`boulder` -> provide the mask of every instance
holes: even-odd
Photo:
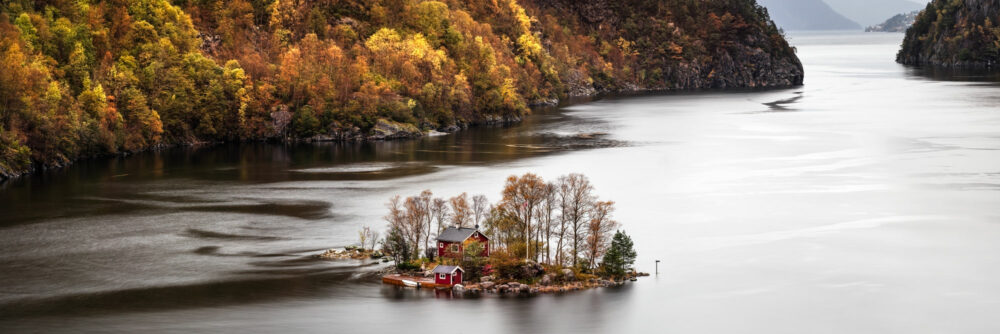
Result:
[[[502,284],[496,287],[498,292],[501,293],[505,293],[509,291],[510,290],[510,286],[506,284]]]
[[[533,261],[529,261],[520,267],[523,277],[530,278],[538,277],[540,275],[544,272],[544,268],[539,264]]]
[[[453,285],[452,290],[455,292],[462,292],[465,290],[464,286],[460,284],[455,284],[457,285]]]
[[[485,290],[488,290],[494,287],[496,283],[492,282],[484,282],[479,285]]]
[[[553,279],[551,274],[544,274],[539,282],[539,283],[544,286],[547,286],[552,284]]]
[[[494,279],[494,277],[492,276],[484,276],[480,278],[480,282],[492,282]]]
[[[575,278],[575,273],[570,269],[566,268],[561,270],[561,273],[564,279],[568,281],[573,281],[577,278]]]
[[[402,123],[380,118],[372,129],[369,138],[376,140],[390,139],[411,138],[421,137],[422,133],[415,125]]]

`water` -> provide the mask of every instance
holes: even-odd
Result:
[[[790,37],[806,67],[806,86],[789,90],[687,93],[602,99],[538,113],[516,127],[475,129],[453,135],[411,141],[364,144],[279,145],[266,144],[171,150],[119,159],[84,161],[69,168],[2,185],[0,204],[0,332],[386,332],[403,329],[415,333],[449,331],[487,333],[595,332],[938,333],[994,333],[1000,330],[1000,209],[1000,88],[998,75],[910,69],[892,63],[902,34],[792,33]],[[438,195],[484,193],[496,201],[504,177],[531,171],[549,179],[574,171],[589,175],[602,197],[618,202],[617,217],[636,241],[639,270],[651,272],[658,258],[661,274],[620,288],[527,298],[491,297],[457,299],[447,294],[382,286],[368,274],[379,267],[370,263],[320,261],[309,257],[327,248],[353,244],[360,225],[382,226],[383,204],[389,196],[431,189]],[[609,135],[589,140],[576,135],[603,131]]]

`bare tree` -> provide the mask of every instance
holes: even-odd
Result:
[[[370,246],[368,250],[375,251],[376,247],[379,242],[380,238],[380,232],[371,229],[370,234],[369,242]],[[364,247],[364,245],[361,246]]]
[[[273,122],[272,127],[275,134],[283,138],[287,136],[287,128],[291,121],[293,114],[287,110],[289,109],[287,105],[281,105],[276,108],[272,111],[270,115]]]
[[[431,209],[431,213],[434,219],[436,220],[438,228],[436,233],[439,234],[445,229],[449,214],[448,202],[445,200],[440,198],[436,198],[432,200]]]
[[[367,246],[372,235],[372,231],[369,226],[364,226],[358,231],[359,237],[359,241],[362,251],[367,250]]]
[[[557,220],[555,216],[559,207],[557,196],[556,186],[551,183],[546,183],[542,195],[542,202],[536,210],[536,215],[538,239],[544,243],[545,263],[551,264],[551,243],[552,233],[555,228],[555,224]]]
[[[406,223],[405,236],[409,241],[413,249],[412,254],[418,257],[420,256],[420,241],[423,240],[426,246],[427,239],[425,233],[429,233],[425,227],[430,224],[424,219],[428,214],[421,202],[421,197],[414,197],[407,197],[404,205],[405,211],[405,219]]]
[[[618,226],[618,223],[611,218],[614,210],[614,202],[610,201],[598,201],[591,207],[590,218],[587,230],[587,256],[589,263],[589,268],[595,268],[596,261],[606,250],[612,234]]]
[[[423,236],[425,249],[429,249],[429,239],[431,234],[433,223],[433,217],[432,208],[433,198],[432,200],[433,193],[429,190],[424,190],[415,200],[420,211],[417,216],[420,221],[420,226],[422,226],[424,230]]]
[[[463,193],[450,199],[449,201],[451,208],[451,221],[453,225],[460,227],[464,227],[472,221],[473,212],[471,207],[470,207],[467,194],[463,192]]]
[[[490,204],[486,196],[481,194],[473,197],[473,207],[472,207],[474,218],[474,222],[477,228],[485,219],[489,214],[490,208]]]
[[[582,174],[574,173],[561,177],[558,181],[563,223],[567,227],[570,234],[570,240],[572,247],[571,253],[573,266],[577,266],[577,259],[580,253],[580,244],[584,241],[586,217],[594,201],[593,188],[588,178]]]

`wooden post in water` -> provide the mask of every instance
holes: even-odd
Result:
[[[660,262],[660,260],[655,260],[655,273],[656,275],[660,274],[658,272],[658,265]]]

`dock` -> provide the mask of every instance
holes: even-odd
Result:
[[[406,287],[427,288],[434,288],[449,289],[452,287],[448,285],[442,285],[436,284],[433,278],[404,275],[394,274],[389,274],[382,277],[382,281],[384,284],[388,284]],[[416,284],[407,284],[407,282],[411,282]]]

